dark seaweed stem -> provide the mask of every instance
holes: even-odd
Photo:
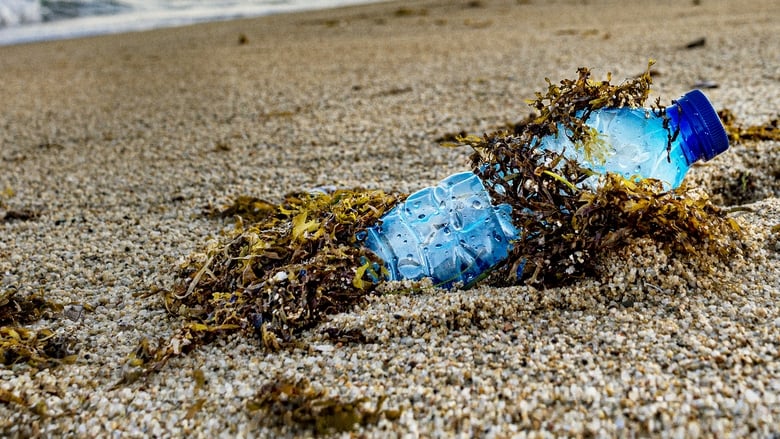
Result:
[[[668,111],[660,102],[660,98],[657,98],[654,107],[651,109],[656,116],[662,117],[662,127],[667,133],[667,161],[671,163],[671,155],[672,145],[680,133],[679,127],[678,125],[673,132],[670,125],[671,119],[668,115]]]

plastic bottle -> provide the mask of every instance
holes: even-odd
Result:
[[[508,256],[513,241],[519,238],[519,230],[511,223],[511,207],[506,204],[493,205],[481,179],[471,171],[450,175],[437,185],[416,192],[383,216],[378,225],[368,228],[364,244],[384,261],[390,280],[432,278],[434,284],[447,288],[458,282],[468,286],[485,272]],[[619,173],[625,177],[655,178],[663,181],[666,188],[678,187],[692,163],[701,159],[708,160],[728,149],[728,137],[713,106],[699,90],[692,90],[668,107],[669,125],[665,128],[662,116],[643,108],[605,108],[593,111],[585,122],[612,148],[603,162],[588,162],[566,135],[550,136],[539,139],[541,148],[558,152],[601,174],[608,172]],[[679,132],[667,152],[669,133]],[[594,176],[583,185],[596,185],[598,176]]]

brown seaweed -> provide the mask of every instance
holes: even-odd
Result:
[[[35,330],[24,327],[45,317],[54,317],[55,313],[63,310],[62,306],[45,298],[42,292],[21,295],[14,287],[0,291],[0,363],[7,366],[16,364],[25,363],[33,367],[50,367],[63,363],[75,362],[76,356],[74,349],[75,341],[69,337],[57,334],[53,329],[44,328]]]
[[[120,384],[131,382],[144,374],[161,368],[170,357],[184,353],[219,336],[239,331],[257,336],[267,350],[276,350],[285,345],[295,346],[295,334],[319,323],[325,316],[347,310],[362,302],[384,276],[382,263],[374,254],[358,245],[357,234],[377,221],[404,196],[376,190],[353,189],[322,193],[291,193],[278,205],[250,197],[240,197],[215,216],[236,216],[235,229],[222,240],[211,244],[201,253],[193,254],[178,270],[179,281],[173,289],[164,291],[163,301],[170,313],[183,317],[186,322],[170,340],[153,346],[145,339],[129,357]],[[244,217],[252,219],[251,223],[245,224]]]
[[[295,380],[277,377],[265,384],[259,389],[254,399],[247,402],[247,408],[253,412],[257,411],[263,414],[260,418],[264,424],[277,427],[288,426],[297,430],[304,429],[312,430],[316,434],[324,434],[350,431],[361,425],[369,425],[376,424],[382,416],[391,419],[397,419],[401,414],[396,410],[384,410],[383,405],[386,397],[380,397],[372,408],[367,408],[368,398],[361,398],[345,401],[336,396],[331,396],[325,389],[315,389],[307,379]]]
[[[717,112],[722,121],[727,132],[731,142],[738,143],[748,140],[764,141],[769,140],[780,140],[780,116],[772,119],[761,125],[753,125],[745,127],[741,124],[737,122],[736,117],[729,109],[724,109]]]

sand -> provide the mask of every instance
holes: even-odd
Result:
[[[774,0],[629,2],[609,1],[459,1],[417,0],[67,41],[0,47],[0,186],[3,209],[38,213],[28,218],[0,221],[0,288],[44,293],[50,299],[70,306],[60,315],[36,323],[75,339],[76,363],[38,370],[24,365],[0,366],[0,388],[48,411],[44,417],[13,403],[0,403],[0,437],[271,437],[315,434],[295,426],[282,426],[245,407],[262,385],[280,377],[309,379],[312,385],[346,401],[364,397],[369,408],[382,396],[389,415],[351,432],[366,437],[646,436],[775,437],[780,433],[780,246],[770,227],[780,224],[780,142],[749,141],[692,170],[688,179],[725,206],[744,231],[743,252],[728,262],[665,253],[646,240],[603,258],[601,275],[565,288],[542,290],[524,286],[382,295],[301,335],[304,348],[266,354],[255,339],[229,337],[173,360],[161,371],[135,383],[113,387],[122,377],[124,360],[143,338],[165,339],[181,326],[148,291],[172,286],[175,265],[233,223],[204,217],[204,207],[223,205],[239,194],[278,200],[287,192],[323,185],[414,191],[466,167],[469,150],[440,148],[435,139],[460,130],[478,134],[522,118],[530,111],[523,101],[547,86],[544,81],[575,77],[577,67],[589,66],[598,80],[610,72],[615,82],[642,72],[650,58],[657,60],[653,95],[666,103],[705,80],[718,86],[705,90],[717,109],[730,108],[743,124],[758,124],[777,116],[780,99],[780,10]],[[371,343],[333,342],[322,328],[357,329],[371,338]],[[705,37],[699,48],[684,46]]]

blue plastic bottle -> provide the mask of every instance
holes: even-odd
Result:
[[[471,171],[450,175],[437,185],[416,192],[383,216],[378,225],[368,228],[364,244],[384,261],[390,280],[432,278],[434,284],[447,288],[458,282],[467,285],[478,279],[480,275],[507,257],[513,241],[519,238],[519,231],[511,222],[511,207],[506,204],[493,205],[481,179]],[[691,165],[700,159],[708,160],[728,149],[728,137],[714,109],[703,93],[694,89],[668,107],[669,127],[664,129],[663,118],[647,108],[606,108],[593,111],[585,123],[598,132],[599,139],[611,148],[604,160],[587,162],[581,150],[575,147],[567,135],[549,136],[539,139],[541,148],[558,152],[601,174],[608,172],[618,173],[626,177],[654,178],[662,181],[667,189],[679,186]],[[671,150],[667,152],[669,135],[679,128],[679,135],[672,141]],[[591,186],[597,183],[598,175],[582,183]]]

